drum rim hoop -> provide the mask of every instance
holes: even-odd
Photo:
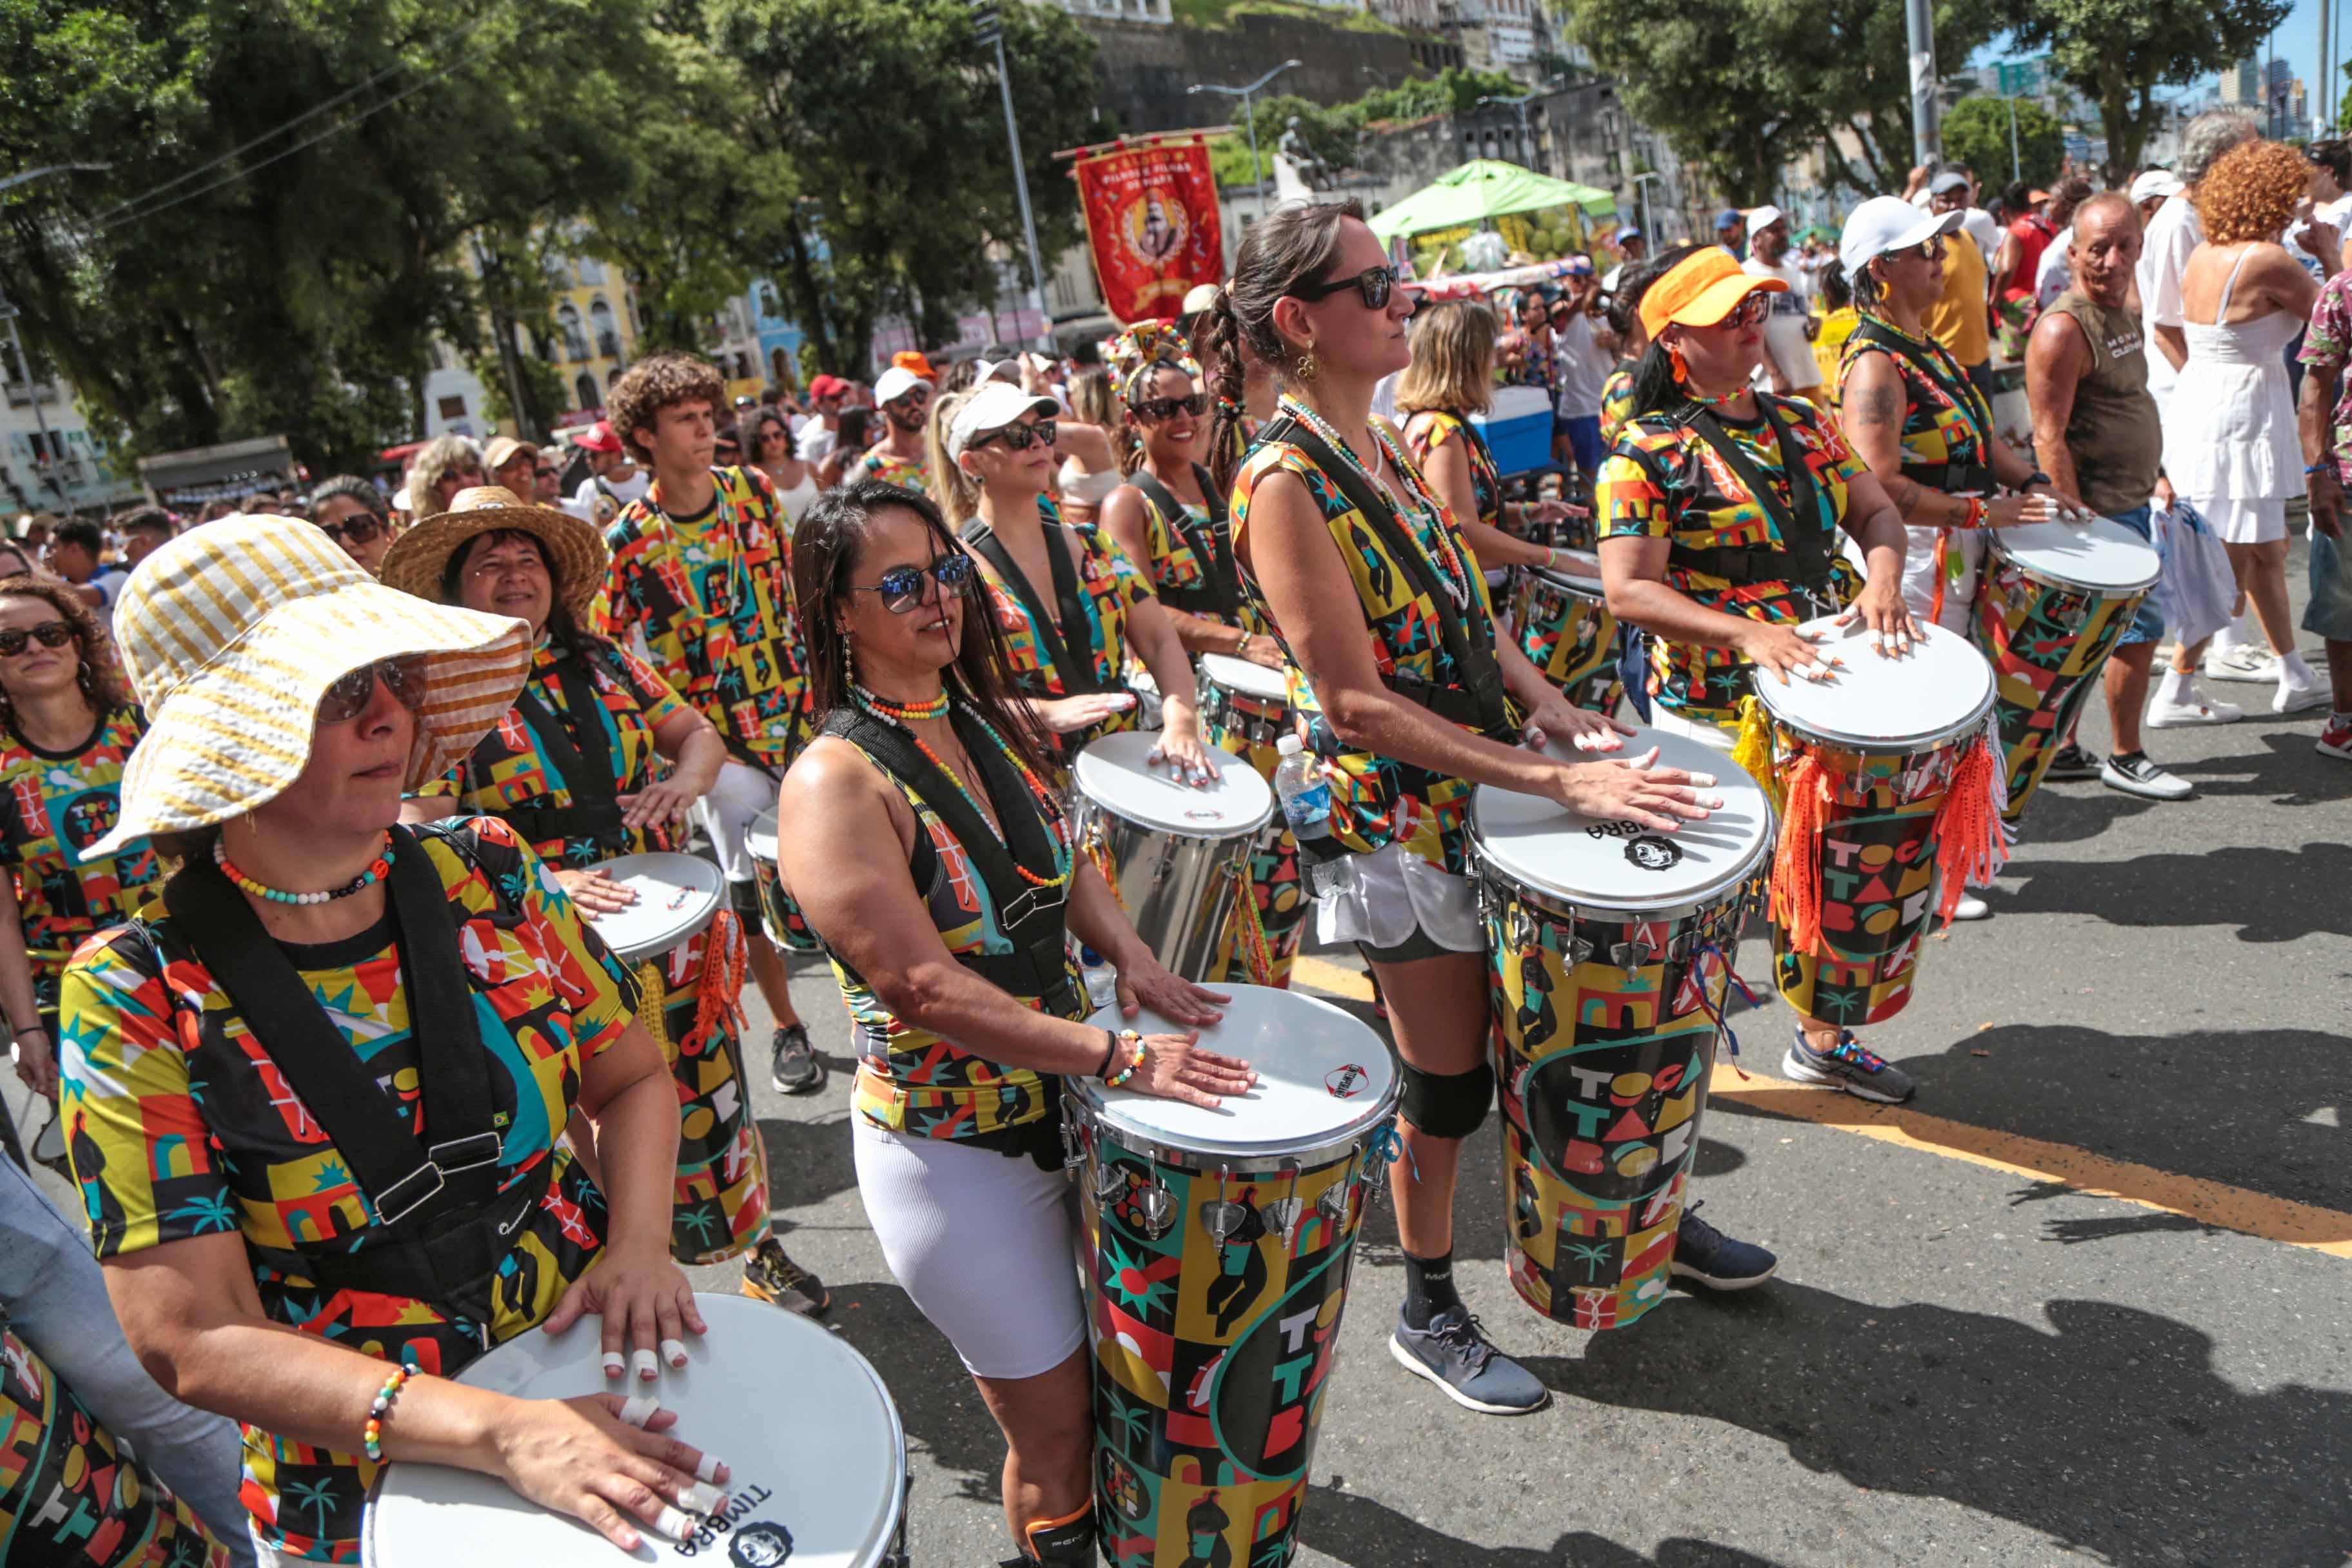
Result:
[[[2145,581],[2133,584],[2084,583],[2047,566],[2021,557],[1999,530],[1987,530],[1987,539],[1990,553],[2000,561],[2050,584],[2109,597],[2118,597],[2148,591],[2161,580],[2161,558]],[[2157,553],[2154,545],[2123,525],[2103,516],[2096,520],[2126,537],[2111,542],[2119,544],[2127,542]]]
[[[725,877],[719,868],[697,856],[677,851],[648,851],[614,858],[596,863],[595,869],[609,871],[633,862],[661,860],[683,860],[699,868],[712,882],[707,889],[713,900],[707,913],[654,948],[634,945],[625,948],[613,941],[583,915],[583,922],[596,931],[616,960],[632,966],[657,958],[679,947],[705,931],[727,902]],[[701,888],[699,880],[691,885]]]
[[[1287,705],[1287,680],[1285,673],[1231,655],[1210,652],[1201,656],[1198,672],[1201,678],[1222,689],[1259,701],[1277,701]],[[1212,659],[1254,670],[1263,671],[1265,676],[1281,682],[1284,690],[1278,697],[1250,689],[1228,678],[1221,678],[1209,667]]]
[[[1759,698],[1776,729],[1785,729],[1801,740],[1868,756],[1910,756],[1944,748],[1979,731],[1997,704],[2000,693],[1998,678],[1989,678],[1986,691],[1967,717],[1919,735],[1901,737],[1860,737],[1845,733],[1818,730],[1774,710],[1758,683]]]
[[[1535,882],[1499,862],[1477,829],[1475,803],[1469,836],[1477,879],[1534,900],[1554,912],[1576,918],[1636,919],[1642,921],[1679,921],[1712,911],[1733,900],[1742,888],[1769,868],[1779,837],[1779,820],[1767,803],[1765,813],[1765,834],[1738,871],[1726,873],[1722,879],[1677,896],[1675,902],[1643,905],[1593,897]]]
[[[1125,1152],[1191,1174],[1216,1174],[1221,1167],[1232,1168],[1246,1162],[1289,1160],[1303,1172],[1332,1163],[1342,1151],[1360,1152],[1374,1141],[1382,1124],[1393,1117],[1402,1089],[1402,1077],[1392,1077],[1389,1089],[1376,1101],[1380,1113],[1377,1119],[1323,1142],[1301,1146],[1261,1142],[1211,1150],[1169,1142],[1165,1135],[1149,1137],[1110,1119],[1109,1108],[1089,1092],[1093,1086],[1087,1080],[1066,1080],[1066,1116],[1107,1130]]]

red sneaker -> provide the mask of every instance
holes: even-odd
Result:
[[[2316,742],[2316,749],[2324,755],[2352,761],[2352,715],[2338,712],[2331,714]]]

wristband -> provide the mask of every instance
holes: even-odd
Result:
[[[382,1463],[383,1458],[381,1444],[383,1425],[405,1382],[420,1373],[417,1363],[409,1363],[394,1369],[373,1401],[369,1415],[363,1428],[363,1446],[366,1458],[372,1462]]]
[[[1119,1052],[1119,1037],[1118,1033],[1105,1026],[1102,1030],[1106,1037],[1107,1042],[1106,1055],[1101,1065],[1093,1075],[1099,1079],[1108,1079]]]
[[[2335,478],[2335,465],[2332,460],[2325,460],[2307,465],[2304,471],[2306,479],[2324,473]]]
[[[26,1026],[9,1026],[12,1037],[20,1037],[30,1035],[39,1035],[47,1038],[48,1032],[45,1026],[37,1024]]]
[[[1132,1053],[1124,1066],[1116,1072],[1102,1080],[1107,1089],[1118,1089],[1133,1077],[1145,1061],[1149,1050],[1144,1038],[1139,1032],[1130,1029],[1118,1032],[1114,1043],[1129,1045]]]
[[[1983,528],[1987,513],[1987,503],[1982,497],[1970,497],[1966,499],[1964,519],[1958,526],[1964,528]]]
[[[2023,485],[2020,487],[2021,492],[2031,489],[2035,484],[2054,487],[2054,483],[2046,473],[2037,468],[2032,473]]]

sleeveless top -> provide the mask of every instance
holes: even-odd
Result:
[[[1049,550],[1059,549],[1054,533],[1065,531],[1073,543],[1077,593],[1084,626],[1058,627],[1073,660],[1091,658],[1091,679],[1076,680],[1056,664],[1051,645],[1021,595],[990,570],[981,573],[990,609],[1003,637],[1019,693],[1033,699],[1058,698],[1084,689],[1125,690],[1123,673],[1128,659],[1127,616],[1131,607],[1152,596],[1149,583],[1118,545],[1093,525],[1065,524],[1050,497],[1040,496],[1038,502]],[[1060,737],[1065,752],[1072,755],[1093,739],[1138,727],[1139,703],[1080,733]],[[1031,584],[1045,616],[1058,617],[1051,575],[1045,582]],[[975,516],[959,532],[968,543],[987,528]],[[1082,637],[1087,650],[1071,644]]]
[[[1402,421],[1415,462],[1425,461],[1428,453],[1454,441],[1463,442],[1468,458],[1478,521],[1500,529],[1502,521],[1502,485],[1498,468],[1482,432],[1454,410],[1415,410]]]
[[[929,495],[929,476],[925,464],[919,460],[902,458],[877,446],[856,459],[844,477],[844,484],[869,478]]]
[[[1332,828],[1343,849],[1368,854],[1395,843],[1440,869],[1460,876],[1467,872],[1466,814],[1473,785],[1464,780],[1347,745],[1333,731],[1295,654],[1290,650],[1253,574],[1244,567],[1244,592],[1285,649],[1289,700],[1302,737],[1333,789]],[[1266,438],[1252,450],[1235,479],[1231,508],[1236,541],[1243,537],[1255,489],[1269,473],[1288,472],[1300,479],[1316,503],[1353,582],[1382,678],[1407,677],[1438,687],[1455,686],[1465,679],[1440,636],[1441,609],[1394,558],[1332,478],[1296,444]],[[1465,615],[1492,623],[1493,610],[1485,580],[1453,517],[1430,491],[1400,444],[1375,425],[1375,434],[1409,503],[1399,517],[1433,580],[1463,591]],[[1286,396],[1282,410],[1305,422],[1306,410]]]
[[[2045,314],[2062,314],[2074,320],[2085,338],[2091,363],[2077,381],[2064,438],[2075,468],[2079,495],[2100,512],[2111,515],[2131,510],[2146,502],[2162,463],[2163,439],[2157,405],[2147,388],[2147,361],[2139,316],[2127,308],[2108,308],[2071,288],[2053,300]]]
[[[1872,353],[1885,355],[1898,374],[1906,405],[1900,437],[1904,477],[1946,493],[1983,493],[1992,489],[1989,434],[1994,426],[1990,405],[1948,349],[1932,337],[1915,337],[1879,317],[1865,315],[1845,343],[1839,379],[1842,385],[1859,359]]]
[[[1234,563],[1229,522],[1223,507],[1198,506],[1184,501],[1163,484],[1142,484],[1142,470],[1127,481],[1145,500],[1146,539],[1154,593],[1166,605],[1208,619],[1258,633],[1244,600],[1232,616],[1220,611],[1212,574],[1225,574],[1229,591],[1239,599],[1239,574]],[[1195,464],[1196,476],[1203,494],[1216,500],[1213,483],[1206,470]],[[1172,517],[1160,500],[1161,493],[1178,506]]]

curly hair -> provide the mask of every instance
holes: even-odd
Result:
[[[454,472],[483,470],[483,450],[467,437],[445,434],[427,442],[415,454],[405,478],[412,514],[420,520],[441,510],[435,492],[445,477]]]
[[[2305,160],[2296,150],[2281,142],[2256,141],[2234,148],[2217,160],[2196,188],[2195,201],[2206,241],[2218,245],[2277,239],[2293,218],[2296,205],[2307,192],[2308,174]]]
[[[73,631],[78,657],[76,680],[87,703],[100,716],[131,704],[131,698],[109,631],[94,608],[83,603],[63,582],[47,577],[18,575],[0,578],[0,598],[22,597],[37,599],[53,608]],[[0,721],[14,725],[14,709],[4,686],[0,686]]]
[[[715,364],[698,357],[677,353],[662,353],[645,357],[613,382],[605,405],[609,423],[633,458],[649,463],[651,447],[636,439],[640,431],[650,436],[660,410],[688,401],[705,401],[716,415],[726,406],[725,383]]]

